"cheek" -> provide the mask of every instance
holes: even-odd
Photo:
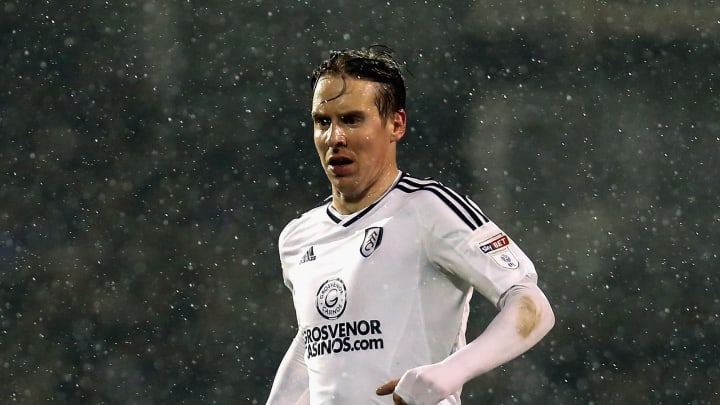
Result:
[[[316,137],[318,136],[314,137],[314,145],[319,158],[320,158],[321,163],[325,164],[324,163],[325,157],[329,148],[329,145],[324,141],[322,137]]]
[[[326,143],[323,138],[321,133],[317,132],[316,132],[313,137],[314,144],[317,150],[319,151],[323,150],[326,145]]]

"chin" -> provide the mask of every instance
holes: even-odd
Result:
[[[352,196],[357,194],[358,192],[357,182],[350,179],[346,177],[336,177],[331,180],[334,190],[335,190],[345,196]]]

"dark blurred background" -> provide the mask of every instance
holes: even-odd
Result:
[[[282,282],[276,240],[285,223],[330,194],[313,147],[309,117],[311,68],[332,49],[386,44],[407,64],[409,95],[409,131],[401,147],[400,166],[415,175],[433,177],[470,195],[536,262],[542,285],[554,306],[558,323],[548,337],[528,354],[465,385],[464,397],[467,404],[711,404],[720,402],[720,281],[718,275],[720,199],[716,186],[720,162],[720,6],[714,1],[466,1],[446,5],[438,1],[285,1],[149,1],[103,2],[6,0],[0,6],[0,402],[140,404],[173,403],[264,403],[277,367],[296,329],[291,297]],[[479,295],[474,301],[469,338],[480,332],[495,311]]]

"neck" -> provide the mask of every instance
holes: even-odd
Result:
[[[333,198],[332,205],[338,212],[345,215],[357,212],[369,206],[383,196],[390,188],[394,183],[399,171],[395,168],[392,172],[388,172],[379,179],[374,186],[363,192],[356,195],[346,194],[334,187],[333,188]]]

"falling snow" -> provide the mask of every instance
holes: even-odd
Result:
[[[499,224],[521,244],[533,260],[557,316],[557,326],[538,347],[521,358],[469,382],[462,393],[466,403],[523,403],[584,404],[621,403],[711,404],[720,402],[720,279],[720,198],[715,184],[720,176],[720,20],[713,2],[562,1],[508,2],[344,1],[316,4],[308,1],[148,2],[3,2],[0,98],[0,177],[0,403],[264,403],[276,369],[296,329],[290,293],[284,285],[277,255],[277,238],[285,223],[326,197],[330,193],[319,169],[309,127],[309,71],[329,50],[385,43],[406,63],[409,127],[399,151],[401,168],[417,176],[431,176],[470,195]],[[476,298],[467,336],[479,334],[492,316],[487,304]]]

